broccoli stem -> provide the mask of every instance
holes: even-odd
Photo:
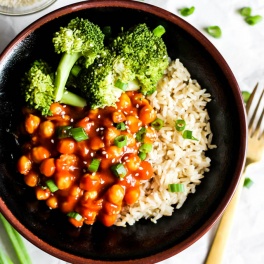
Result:
[[[70,72],[75,62],[83,55],[79,52],[76,53],[68,54],[69,53],[64,53],[62,56],[57,69],[55,77],[55,83],[54,81],[55,87],[55,102],[61,101],[61,100],[63,96],[65,86],[69,76]]]
[[[60,101],[60,103],[62,103],[73,106],[79,107],[83,107],[87,105],[87,104],[86,100],[78,95],[75,94],[69,91],[64,91],[64,92]]]

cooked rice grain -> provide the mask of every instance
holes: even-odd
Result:
[[[138,202],[131,206],[128,206],[123,209],[116,223],[119,226],[133,225],[137,221],[142,218],[151,219],[155,224],[160,217],[172,215],[175,207],[178,209],[182,206],[189,193],[194,193],[196,186],[200,184],[205,172],[209,172],[210,162],[210,158],[205,156],[205,151],[217,147],[212,142],[212,133],[210,127],[209,116],[205,105],[210,101],[210,94],[204,89],[202,89],[196,80],[192,80],[189,72],[178,59],[171,62],[163,78],[159,83],[156,92],[149,97],[152,105],[157,112],[157,117],[164,120],[164,126],[159,132],[158,140],[153,145],[153,150],[150,154],[148,160],[152,164],[154,171],[154,177],[141,185],[141,193]],[[181,132],[176,131],[174,122],[178,119],[183,119],[186,123],[186,129],[191,130],[194,136],[197,140],[184,139]],[[186,186],[184,193],[172,193],[168,191],[168,183],[182,183]]]

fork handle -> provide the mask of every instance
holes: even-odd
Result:
[[[234,217],[238,202],[239,202],[243,187],[245,176],[245,172],[244,172],[241,177],[234,195],[233,196],[229,204],[225,210],[222,217],[217,230],[216,233],[215,237],[211,246],[211,248],[206,260],[205,264],[222,264],[223,262],[225,250],[228,240],[232,226]]]

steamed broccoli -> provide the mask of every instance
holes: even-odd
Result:
[[[78,60],[82,57],[83,61],[82,62],[85,67],[89,66],[104,47],[104,35],[101,30],[100,27],[94,24],[87,19],[83,19],[78,17],[71,20],[66,27],[61,27],[59,31],[55,33],[53,40],[54,45],[56,53],[60,54],[61,53],[63,54],[57,69],[55,77],[55,101],[60,101],[63,93],[63,89],[65,86],[69,76],[71,69],[76,62]]]
[[[47,63],[42,60],[35,60],[32,64],[28,72],[26,72],[24,77],[21,83],[25,100],[30,107],[39,110],[44,116],[51,115],[50,106],[55,101],[55,97],[54,74],[51,68]],[[86,105],[86,100],[79,96],[69,91],[64,90],[64,86],[62,96],[60,102],[74,106],[83,107]]]
[[[166,47],[161,37],[164,32],[164,28],[159,26],[152,31],[144,24],[140,24],[135,27],[127,31],[123,32],[110,43],[105,52],[96,58],[93,64],[88,67],[88,69],[83,69],[78,76],[78,86],[82,91],[84,96],[88,98],[92,108],[101,108],[107,106],[114,106],[123,91],[139,90],[146,95],[153,93],[159,80],[160,80],[169,62]]]
[[[113,66],[114,56],[107,50],[105,50],[100,57],[96,58],[94,62],[90,67],[86,68],[82,68],[78,76],[79,87],[83,94],[87,99],[92,109],[99,108],[103,108],[106,106],[113,106],[120,96],[123,90],[115,86],[115,75],[113,70]]]
[[[165,30],[162,26],[159,26],[152,31],[148,28],[146,24],[140,24],[135,27],[121,33],[118,37],[114,39],[110,49],[116,54],[115,68],[121,69],[120,73],[125,82],[128,75],[128,78],[135,78],[139,83],[141,92],[146,95],[151,94],[156,90],[157,83],[161,78],[169,63],[168,55],[166,46],[161,36],[164,34]]]

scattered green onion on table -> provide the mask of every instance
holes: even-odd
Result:
[[[17,258],[21,264],[30,264],[32,263],[22,238],[18,232],[13,228],[1,213],[0,214],[0,221],[2,224],[13,246],[13,248],[17,256]],[[11,259],[1,250],[0,253],[0,263],[6,264],[10,264],[13,263]]]

